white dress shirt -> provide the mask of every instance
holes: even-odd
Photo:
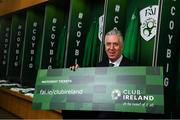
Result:
[[[111,63],[115,65],[112,67],[119,67],[120,64],[122,60],[123,56],[122,54],[119,58],[120,59],[118,59],[114,62],[113,62],[109,60],[109,63]]]

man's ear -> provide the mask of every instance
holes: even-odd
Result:
[[[124,49],[124,45],[121,50],[122,52]]]

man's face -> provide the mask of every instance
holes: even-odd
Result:
[[[109,59],[113,62],[115,61],[121,56],[122,52],[123,46],[120,41],[121,38],[122,40],[122,38],[116,35],[109,35],[105,37],[105,50]]]

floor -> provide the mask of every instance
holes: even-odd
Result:
[[[0,119],[18,119],[20,118],[16,116],[1,108],[0,109]]]

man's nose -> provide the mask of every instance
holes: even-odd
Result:
[[[114,49],[114,47],[112,43],[110,46],[110,49]]]

